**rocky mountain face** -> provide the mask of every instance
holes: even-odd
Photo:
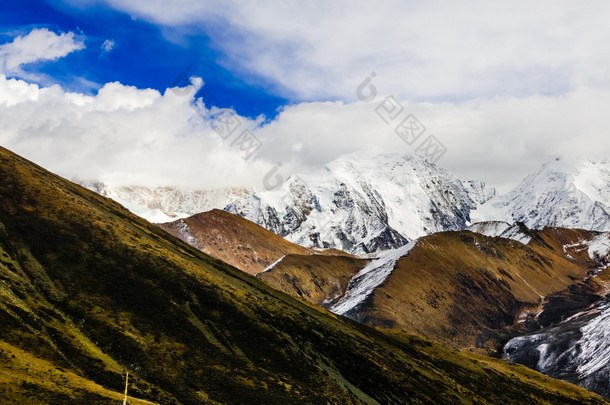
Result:
[[[129,186],[112,186],[98,182],[80,182],[81,185],[103,196],[111,198],[130,210],[135,214],[153,223],[160,223],[169,222],[214,209],[223,208],[232,201],[245,197],[254,193],[254,189],[244,188],[205,189],[197,190],[168,186],[161,187]]]
[[[531,368],[550,376],[572,382],[610,398],[610,388],[607,381],[610,376],[610,300],[608,296],[608,275],[601,271],[598,276],[605,288],[602,292],[606,297],[585,310],[568,317],[557,324],[528,335],[514,338],[504,346],[505,359],[526,365]],[[610,235],[601,233],[591,241],[584,240],[572,245],[568,245],[568,249],[584,251],[591,257],[595,257],[606,268],[610,263]]]
[[[530,175],[506,195],[497,196],[478,208],[472,215],[474,220],[502,220],[508,222],[519,221],[525,223],[528,227],[538,229],[548,226],[575,228],[604,231],[610,231],[610,163],[587,160],[574,163],[558,159],[546,163],[536,172]]]
[[[209,256],[134,215],[115,202],[68,182],[0,147],[0,359],[0,397],[7,403],[67,404],[80,403],[115,404],[121,401],[125,372],[129,371],[129,403],[146,404],[255,403],[293,404],[310,403],[374,404],[383,403],[454,404],[472,402],[494,404],[550,403],[577,404],[606,404],[604,399],[578,387],[534,373],[520,365],[455,351],[418,337],[373,329],[299,301],[266,285],[258,279]]]
[[[295,243],[309,247],[337,248],[352,253],[363,254],[401,247],[417,237],[439,231],[464,229],[470,222],[470,213],[480,202],[488,200],[495,192],[476,182],[463,183],[455,176],[418,156],[383,155],[371,157],[345,156],[334,161],[315,174],[291,176],[279,189],[256,194],[231,203],[225,209],[230,212],[248,219]]]
[[[556,325],[544,329],[537,333],[512,339],[504,346],[505,358],[511,361],[519,363],[552,377],[575,383],[604,396],[610,397],[610,388],[607,383],[610,376],[610,303],[607,299],[587,310],[579,313]]]
[[[292,176],[280,189],[256,194],[230,204],[226,210],[249,219],[296,243],[306,246],[332,247],[355,253],[368,253],[397,248],[416,238],[439,231],[467,229],[474,222],[523,222],[528,228],[541,229],[548,226],[610,231],[610,164],[606,162],[582,161],[575,163],[558,160],[548,162],[505,195],[498,195],[495,190],[478,181],[461,181],[448,172],[418,157],[386,155],[370,157],[345,156],[327,165],[323,171],[306,176]]]

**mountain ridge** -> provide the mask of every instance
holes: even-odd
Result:
[[[400,247],[418,237],[440,231],[468,229],[473,223],[488,221],[523,222],[530,228],[539,229],[548,226],[610,231],[610,193],[603,191],[610,188],[610,165],[604,161],[581,160],[573,163],[563,160],[550,161],[524,179],[505,195],[479,181],[464,181],[418,156],[391,154],[353,154],[339,157],[313,173],[292,175],[278,188],[268,191],[240,190],[187,191],[170,187],[151,190],[140,187],[109,188],[97,187],[97,191],[115,198],[136,213],[158,222],[166,222],[212,209],[222,209],[250,220],[291,241],[305,247],[333,248],[357,254],[367,254]],[[186,204],[186,208],[175,212],[170,209],[172,200],[176,207]]]

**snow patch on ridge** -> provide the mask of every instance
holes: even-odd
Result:
[[[285,255],[284,255],[277,260],[262,271],[260,273],[256,273],[258,274],[270,271],[271,270],[278,264],[287,256]]]
[[[360,304],[380,285],[384,282],[394,269],[397,261],[408,253],[415,245],[417,241],[413,241],[400,248],[383,252],[375,259],[354,276],[349,283],[347,290],[343,298],[330,308],[331,312],[341,315],[345,314]]]
[[[610,253],[610,234],[605,233],[597,236],[591,240],[588,244],[588,253],[590,258],[596,260],[608,257]]]
[[[509,228],[512,226],[508,223],[503,221],[485,221],[483,222],[478,222],[471,225],[467,228],[467,230],[487,236],[491,237],[495,237],[500,235]]]
[[[522,232],[518,224],[514,224],[501,233],[499,236],[503,238],[510,239],[520,242],[526,245],[531,241],[531,237]]]

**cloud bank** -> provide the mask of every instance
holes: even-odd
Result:
[[[418,144],[408,145],[374,111],[385,96],[394,95],[407,113],[415,115],[448,150],[438,163],[464,179],[481,179],[506,190],[545,161],[559,156],[594,157],[610,149],[610,119],[605,107],[610,105],[609,77],[610,53],[605,50],[610,3],[594,1],[576,5],[568,1],[500,4],[437,2],[410,2],[318,1],[220,2],[187,0],[167,6],[167,2],[104,0],[108,5],[182,35],[204,31],[223,57],[219,62],[256,83],[264,83],[265,91],[288,95],[295,101],[270,122],[237,117],[262,145],[248,161],[235,143],[237,134],[224,140],[213,128],[212,117],[219,111],[193,95],[202,82],[195,80],[190,86],[164,91],[141,89],[109,82],[94,96],[66,92],[58,86],[40,87],[23,80],[7,79],[29,62],[55,60],[85,46],[73,33],[56,34],[42,28],[0,47],[0,62],[5,76],[0,76],[0,143],[65,176],[124,184],[181,185],[203,188],[242,185],[260,186],[266,171],[280,163],[282,177],[316,168],[341,154],[362,150],[375,150],[381,153],[413,153]],[[355,90],[373,71],[377,97],[371,102],[359,101]],[[75,2],[85,7],[91,0]]]
[[[94,96],[65,92],[58,85],[45,88],[0,75],[0,144],[70,179],[97,180],[112,184],[171,185],[204,188],[216,188],[228,185],[249,185],[259,180],[255,173],[263,171],[260,163],[244,160],[239,151],[226,142],[213,130],[207,117],[215,111],[202,105],[195,111],[192,94],[201,83],[196,80],[191,86],[179,89],[169,89],[162,94],[155,90],[134,88],[117,83],[108,83]],[[188,91],[188,96],[177,90]],[[254,124],[242,118],[249,126]]]
[[[270,168],[282,161],[280,174],[285,178],[294,173],[310,171],[342,154],[363,150],[385,153],[414,153],[417,144],[408,145],[394,132],[395,126],[385,123],[374,110],[384,97],[369,103],[319,102],[303,103],[285,108],[276,119],[266,124],[239,117],[261,143],[255,154],[245,161],[243,151],[233,144],[238,133],[225,140],[214,130],[212,117],[219,111],[194,98],[195,90],[203,84],[197,79],[188,87],[169,89],[162,93],[149,89],[139,89],[117,83],[108,83],[94,96],[66,92],[58,86],[42,88],[24,81],[0,76],[0,143],[5,146],[66,177],[102,181],[112,184],[173,185],[197,188],[215,188],[227,186],[246,186],[262,187],[262,178]],[[544,162],[558,156],[596,156],[610,149],[610,119],[605,108],[610,102],[610,92],[584,88],[569,93],[562,97],[538,96],[479,102],[428,104],[404,102],[405,113],[413,114],[449,149],[438,163],[465,179],[482,179],[506,189]]]

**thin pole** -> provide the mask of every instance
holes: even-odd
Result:
[[[127,400],[128,382],[128,372],[126,372],[126,378],[125,389],[123,405],[127,405]]]

